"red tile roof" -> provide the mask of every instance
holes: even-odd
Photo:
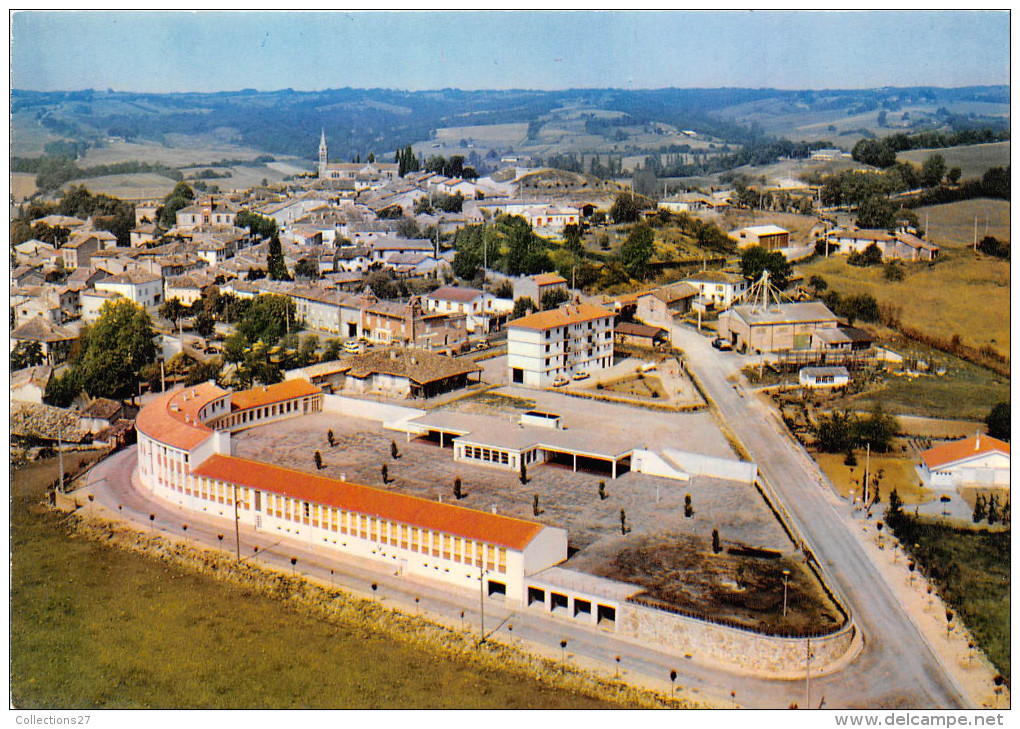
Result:
[[[483,295],[484,291],[477,289],[448,286],[444,286],[435,290],[427,296],[427,298],[444,301],[465,302],[470,302]]]
[[[231,407],[232,411],[273,404],[304,396],[321,394],[321,389],[313,385],[306,379],[293,379],[267,386],[257,387],[247,390],[234,393],[231,397]]]
[[[542,286],[566,283],[566,279],[555,273],[545,273],[532,276],[533,280],[538,286]]]
[[[165,393],[144,406],[139,413],[136,422],[136,431],[169,446],[185,450],[190,450],[208,438],[213,431],[198,419],[199,412],[204,406],[229,392],[208,382],[199,385]]]
[[[523,550],[543,528],[541,524],[395,493],[268,464],[215,454],[204,461],[192,474],[283,495],[288,497],[394,521],[519,550]]]
[[[590,304],[572,304],[559,308],[535,313],[509,322],[508,326],[530,329],[543,330],[590,321],[596,319],[614,316],[611,312],[599,306]]]
[[[969,459],[976,456],[995,451],[1001,452],[1008,456],[1010,455],[1010,445],[987,435],[982,435],[975,437],[947,443],[925,451],[920,456],[929,469],[935,469],[947,467],[957,462]]]

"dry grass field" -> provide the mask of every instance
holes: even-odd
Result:
[[[31,173],[11,173],[10,177],[11,191],[11,196],[15,202],[19,202],[32,196],[38,189],[35,183],[35,175]]]
[[[877,474],[882,471],[879,487],[882,503],[887,502],[889,493],[895,488],[904,504],[913,505],[931,501],[937,494],[921,487],[918,476],[914,469],[917,459],[907,454],[901,453],[882,454],[872,453],[870,460],[872,474]],[[852,490],[859,501],[861,495],[861,482],[865,467],[865,457],[863,453],[857,453],[858,465],[852,468],[844,464],[844,454],[814,453],[813,457],[831,481],[840,495],[848,499]],[[884,511],[884,506],[880,506],[880,511]]]
[[[977,218],[977,232],[979,241],[987,234],[1002,240],[1010,240],[1010,205],[1009,201],[980,198],[975,199],[921,208],[916,210],[922,225],[928,224],[926,237],[941,247],[965,247],[973,245],[975,222]]]
[[[821,275],[832,289],[842,294],[871,293],[880,304],[888,304],[900,309],[900,318],[904,324],[945,339],[958,333],[964,343],[978,348],[989,345],[1004,355],[1009,356],[1010,334],[1010,263],[964,250],[943,251],[944,259],[931,268],[926,263],[906,266],[907,275],[903,281],[894,282],[885,280],[881,266],[864,268],[849,266],[844,257],[818,258],[796,269],[806,277]]]
[[[981,176],[989,168],[998,166],[1005,167],[1010,164],[1010,141],[971,145],[939,149],[920,149],[901,152],[896,158],[901,161],[908,161],[921,166],[931,154],[940,154],[944,159],[948,168],[961,167],[963,179]]]
[[[182,136],[178,138],[171,136],[167,145],[151,142],[135,142],[117,141],[98,148],[90,148],[83,159],[77,163],[82,166],[96,165],[130,161],[161,163],[175,167],[189,165],[205,164],[223,159],[253,159],[261,154],[260,151],[208,137],[198,137]]]
[[[161,198],[165,197],[174,187],[175,181],[167,177],[154,173],[138,173],[105,176],[75,180],[70,181],[66,187],[74,185],[84,186],[91,192],[95,194],[105,194],[125,200],[143,200]]]

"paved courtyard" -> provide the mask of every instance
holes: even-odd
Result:
[[[374,421],[339,416],[331,413],[317,413],[240,432],[233,437],[235,455],[315,473],[314,451],[321,451],[324,466],[319,474],[432,499],[454,502],[453,483],[459,476],[465,496],[458,505],[533,520],[568,529],[572,553],[600,541],[602,550],[621,538],[620,509],[625,510],[630,534],[688,535],[710,540],[712,529],[718,529],[724,540],[789,552],[790,543],[753,486],[701,477],[686,483],[629,472],[616,479],[550,465],[534,465],[528,472],[529,482],[522,486],[516,473],[480,465],[453,462],[452,450],[422,441],[407,442],[404,434],[386,430]],[[563,414],[569,424],[583,413],[587,422],[623,433],[641,434],[637,445],[670,445],[722,456],[732,455],[708,414],[662,414],[572,398],[564,395],[523,391]],[[514,409],[503,400],[527,408],[534,398],[510,399],[489,393],[456,403],[449,407],[475,412],[505,413]],[[690,493],[695,511],[693,518],[684,517],[684,496]],[[599,480],[606,481],[607,499],[598,497]],[[384,486],[380,475],[383,463],[388,469],[390,482]],[[328,446],[327,430],[333,429],[336,446]],[[390,457],[391,441],[397,443],[399,458]],[[533,512],[533,498],[539,496],[540,515]]]

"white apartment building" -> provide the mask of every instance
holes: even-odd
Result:
[[[161,275],[134,269],[115,276],[109,277],[96,282],[95,287],[97,291],[104,291],[121,295],[133,302],[144,307],[151,307],[161,303],[163,296],[163,279]]]
[[[742,299],[748,288],[748,283],[742,276],[720,271],[703,271],[686,279],[685,282],[698,290],[700,302],[718,309],[728,309]]]
[[[610,367],[613,362],[613,314],[602,307],[590,304],[571,304],[556,309],[535,313],[508,323],[508,366],[510,383],[538,388],[550,387],[559,378],[569,378],[581,372],[594,373]]]

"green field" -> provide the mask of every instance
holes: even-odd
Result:
[[[895,336],[884,344],[906,356],[922,358],[935,369],[945,368],[945,375],[927,374],[916,377],[887,373],[880,375],[880,382],[862,392],[833,402],[832,407],[866,411],[877,403],[890,413],[945,419],[982,421],[996,404],[1010,401],[1010,385],[1007,379],[989,370],[923,345]]]
[[[956,528],[906,516],[896,533],[905,548],[915,556],[925,574],[933,579],[943,600],[948,603],[973,633],[990,660],[1005,677],[1009,678],[1011,667],[1010,625],[1010,553],[1011,536],[1009,531],[972,530]]]
[[[926,237],[941,247],[967,247],[973,245],[976,219],[978,240],[988,235],[1004,240],[1010,240],[1010,205],[1009,201],[980,198],[933,206],[917,208],[916,212],[922,226],[927,225]]]
[[[963,179],[982,176],[987,169],[998,166],[1005,167],[1010,164],[1010,141],[932,149],[919,149],[902,152],[897,155],[897,161],[908,161],[921,166],[927,158],[933,154],[939,154],[944,158],[947,168],[961,167]]]
[[[512,670],[498,671],[467,658],[454,660],[396,640],[366,623],[356,625],[318,619],[288,604],[206,576],[73,535],[64,516],[33,504],[40,493],[39,478],[24,478],[29,471],[16,473],[11,504],[10,703],[20,709],[160,708],[483,709],[610,709],[618,705],[547,685]]]
[[[906,325],[946,340],[958,333],[964,343],[978,348],[988,345],[1008,357],[1010,341],[1010,263],[964,250],[948,250],[941,252],[944,258],[933,267],[923,263],[907,265],[905,280],[893,282],[884,279],[882,266],[858,267],[848,265],[844,256],[817,257],[805,265],[797,266],[797,271],[805,276],[820,275],[827,281],[829,288],[842,294],[871,293],[880,304],[888,304],[898,308],[901,321]]]

